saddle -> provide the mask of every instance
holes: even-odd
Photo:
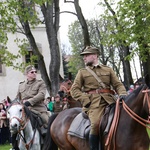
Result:
[[[38,112],[34,110],[31,110],[31,111],[34,121],[33,121],[30,123],[34,123],[34,126],[35,124],[37,128],[40,133],[40,134],[43,138],[46,134],[47,132],[47,130],[43,125],[43,119],[41,118],[41,114]]]
[[[82,117],[86,115],[82,113],[84,112],[82,112],[80,113],[76,116],[72,122],[68,131],[68,134],[71,135],[78,137],[82,139],[87,139],[90,129],[90,121],[88,117],[89,116],[84,117]]]
[[[90,121],[88,117],[85,113],[82,112],[78,114],[74,119],[71,124],[67,134],[78,137],[79,138],[83,139],[87,139],[89,138],[90,126]],[[115,105],[115,103],[114,103],[110,105],[108,105],[105,109],[105,111],[100,123],[100,137],[104,135],[108,134],[112,121],[114,117]]]

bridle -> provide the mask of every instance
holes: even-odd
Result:
[[[124,101],[122,101],[124,110],[135,120],[142,125],[147,128],[150,129],[150,125],[149,127],[150,123],[150,99],[149,94],[150,90],[149,89],[143,90],[142,93],[146,94],[144,96],[143,107],[144,105],[147,101],[149,112],[148,120],[144,119],[143,118],[139,116],[135,113],[128,107]]]
[[[22,109],[22,113],[21,118],[19,118],[15,116],[9,119],[10,124],[12,120],[13,119],[17,119],[20,124],[20,128],[17,134],[19,134],[21,138],[21,139],[25,146],[27,150],[29,150],[29,146],[31,145],[32,146],[34,139],[36,130],[35,128],[34,133],[32,139],[27,143],[26,139],[25,138],[21,133],[21,131],[23,131],[26,127],[29,121],[29,117],[27,118],[25,114],[24,107]],[[23,106],[20,104],[12,104],[14,105],[18,105]]]
[[[144,119],[131,110],[126,104],[124,100],[121,101],[123,108],[129,115],[130,116],[136,121],[145,127],[149,129],[150,129],[150,98],[149,96],[150,90],[148,89],[144,90],[141,92],[145,94],[144,96],[143,105],[143,107],[146,102],[147,102],[149,113],[147,121],[146,119]],[[108,150],[112,149],[111,144],[112,138],[114,134],[115,137],[116,133],[116,130],[118,125],[120,110],[120,99],[117,99],[115,112],[113,121],[109,131],[108,136],[106,140],[105,146],[107,146],[107,150]],[[115,143],[113,149],[115,150]]]

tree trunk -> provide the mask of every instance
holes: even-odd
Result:
[[[88,30],[88,27],[84,17],[82,13],[82,11],[79,5],[79,0],[74,0],[74,3],[77,14],[77,16],[82,28],[84,40],[84,46],[87,47],[85,46],[90,46],[91,42],[90,44],[90,38]]]
[[[45,21],[47,37],[48,37],[48,40],[50,47],[51,60],[49,68],[49,73],[51,81],[51,88],[50,90],[51,96],[55,96],[58,91],[59,87],[59,80],[60,62],[60,52],[59,48],[58,39],[57,35],[59,27],[59,0],[54,0],[56,1],[51,1],[51,3],[47,3],[47,6],[43,5],[42,7],[41,5],[41,10],[43,14]],[[53,18],[53,14],[55,14],[55,18]]]

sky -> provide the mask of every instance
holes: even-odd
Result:
[[[94,18],[96,19],[101,14],[102,10],[102,8],[97,4],[101,1],[99,0],[79,0],[80,6],[82,10],[83,16],[84,14],[85,19]],[[78,18],[74,15],[66,13],[62,13],[60,16],[60,35],[61,43],[65,44],[66,45],[68,46],[66,47],[70,47],[70,45],[69,40],[67,36],[68,32],[68,26],[73,22]],[[74,9],[74,5],[72,3],[66,4],[68,3],[64,3],[64,0],[60,0],[60,9],[61,13],[63,11],[71,11],[75,12]],[[142,74],[140,72],[139,65],[137,65],[138,74]],[[135,79],[136,77],[135,72],[133,70],[133,75]],[[131,63],[131,67],[133,67],[134,66],[132,60]],[[137,59],[136,57],[136,64],[140,64],[139,63]],[[70,50],[66,53],[70,54]]]
[[[79,0],[79,3],[82,10],[83,16],[84,14],[85,19],[94,18],[98,18],[98,17],[100,13],[100,6],[98,4],[100,0]],[[68,28],[70,24],[76,20],[77,20],[77,17],[74,15],[66,13],[61,13],[60,17],[60,35],[61,43],[66,44],[64,45],[70,46],[68,36],[67,38],[68,32]],[[60,0],[60,10],[61,12],[64,11],[71,11],[75,12],[74,5],[71,3],[68,4],[63,2],[65,0]]]

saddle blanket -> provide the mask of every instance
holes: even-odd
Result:
[[[82,112],[76,116],[72,122],[69,129],[67,134],[72,135],[78,137],[82,139],[88,139],[89,135],[90,127],[91,127],[90,125],[90,121],[88,117],[89,116],[85,116],[86,115],[82,113]],[[101,135],[105,135],[108,134],[108,133],[110,129],[111,124],[114,117],[115,105],[115,103],[109,105],[105,108],[105,112],[103,116],[101,121],[100,122],[100,133]]]
[[[82,139],[86,139],[87,136],[88,138],[87,134],[89,133],[90,129],[90,120],[88,118],[84,118],[82,113],[78,114],[72,122],[69,129],[67,134],[71,135],[76,136]]]

